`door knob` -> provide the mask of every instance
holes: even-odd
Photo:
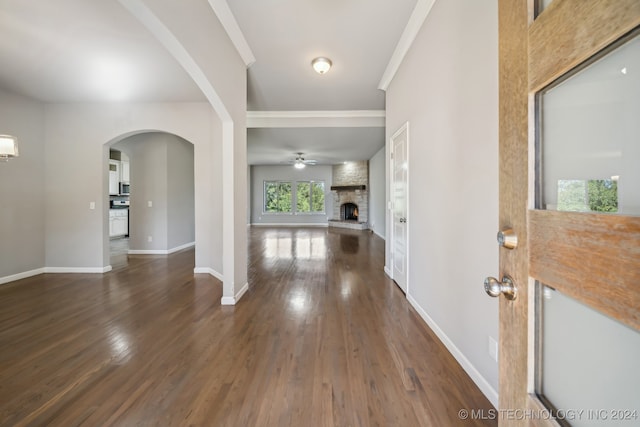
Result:
[[[405,223],[407,222],[406,218],[400,218],[399,221],[401,223]]]
[[[484,287],[485,291],[489,296],[494,297],[499,297],[500,294],[504,294],[505,298],[509,300],[515,300],[517,296],[517,290],[513,280],[510,276],[506,275],[502,277],[502,281],[498,281],[495,277],[487,277],[484,282]]]

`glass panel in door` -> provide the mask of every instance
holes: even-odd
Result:
[[[538,98],[539,131],[536,207],[540,209],[613,215],[640,216],[640,39],[637,35],[627,38],[575,73],[541,92]],[[580,302],[584,284],[572,284],[575,299],[540,283],[537,288],[536,309],[536,393],[547,407],[555,413],[560,424],[574,426],[640,426],[640,332],[611,318]],[[605,288],[611,285],[603,281],[596,285]],[[557,238],[572,238],[559,233]]]
[[[537,393],[561,422],[575,427],[600,425],[629,427],[640,425],[640,333],[547,286],[538,285],[540,307],[538,352],[539,356],[539,373]]]
[[[540,98],[542,180],[539,207],[551,210],[631,215],[640,216],[640,37],[635,37],[597,61],[561,83],[543,92]]]

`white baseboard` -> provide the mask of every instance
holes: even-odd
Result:
[[[250,225],[257,227],[322,227],[327,228],[329,223],[253,223]]]
[[[36,269],[11,275],[3,277],[0,277],[0,285],[11,282],[30,277],[41,274],[45,272],[45,268]]]
[[[108,272],[112,270],[112,266],[110,265],[103,267],[44,267],[44,273],[79,273],[100,274]]]
[[[382,235],[377,232],[378,231],[372,230],[374,233],[376,235],[384,240],[386,240],[385,236]]]
[[[392,279],[393,279],[392,273],[390,269],[386,266],[384,266],[384,271],[387,276]]]
[[[498,393],[463,354],[452,341],[430,316],[426,312],[411,295],[407,295],[407,299],[426,323],[434,332],[445,346],[467,373],[482,392],[493,405],[497,409],[499,405]],[[388,269],[385,266],[385,271]]]
[[[195,242],[191,242],[186,244],[166,250],[129,250],[127,254],[134,255],[169,255],[181,250],[195,246]]]
[[[221,299],[221,305],[235,305],[236,303],[235,297],[224,297],[224,295]]]
[[[223,281],[223,275],[212,268],[204,267],[198,267],[194,268],[194,273],[197,274],[209,274],[221,281]]]
[[[221,305],[235,305],[241,298],[246,292],[248,289],[248,282],[232,297],[228,297],[223,296],[221,300]]]
[[[244,285],[236,294],[235,298],[236,302],[240,300],[245,293],[247,292],[249,287],[248,282],[244,284]]]

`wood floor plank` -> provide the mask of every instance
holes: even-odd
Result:
[[[149,425],[172,426],[464,426],[497,425],[493,420],[460,420],[457,416],[460,409],[490,410],[491,405],[407,301],[398,287],[383,274],[384,241],[369,232],[312,228],[250,228],[249,290],[235,307],[220,306],[221,283],[208,275],[193,275],[194,253],[193,248],[167,256],[130,256],[121,259],[117,269],[104,275],[46,274],[0,286],[0,425],[94,426]]]

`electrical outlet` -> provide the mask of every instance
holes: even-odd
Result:
[[[91,210],[95,210],[96,205],[95,202],[94,203],[93,201],[89,203],[89,209]]]
[[[153,237],[152,236],[148,236],[148,242],[152,242],[153,241]]]
[[[497,362],[498,360],[498,343],[495,339],[490,336],[488,338],[488,349],[489,355],[493,360]]]

